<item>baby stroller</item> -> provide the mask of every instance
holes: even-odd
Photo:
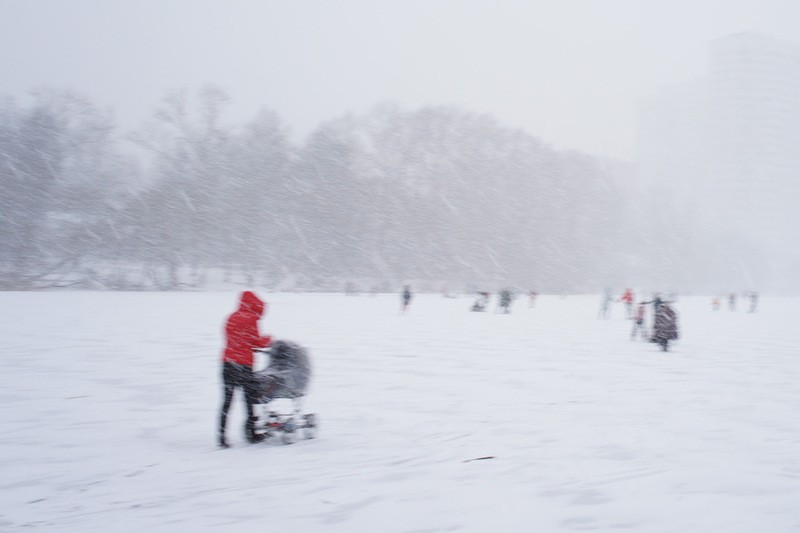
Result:
[[[258,394],[256,409],[258,419],[255,427],[256,433],[264,434],[266,439],[272,436],[280,436],[285,445],[295,442],[297,433],[302,430],[305,438],[310,439],[316,437],[317,427],[317,418],[315,414],[302,412],[302,406],[311,377],[311,367],[307,351],[297,344],[287,341],[277,340],[268,349],[260,351],[269,357],[269,363],[265,369],[254,373],[254,385]],[[293,408],[291,413],[281,413],[271,408],[271,402],[280,399],[289,399]]]

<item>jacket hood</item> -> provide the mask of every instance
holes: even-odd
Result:
[[[251,291],[245,291],[241,294],[240,303],[240,309],[254,314],[259,317],[262,316],[265,306],[263,301]]]

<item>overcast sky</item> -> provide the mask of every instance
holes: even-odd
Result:
[[[800,27],[800,0],[413,0],[0,0],[0,94],[22,97],[36,87],[68,88],[86,95],[100,105],[113,108],[120,123],[127,128],[141,125],[169,89],[196,89],[213,82],[231,95],[230,119],[240,122],[250,118],[263,106],[277,111],[299,138],[323,121],[349,112],[362,113],[382,102],[393,101],[410,110],[426,104],[455,104],[476,112],[488,112],[509,126],[520,127],[558,148],[573,148],[624,159],[633,159],[637,99],[653,92],[659,85],[687,80],[704,73],[708,41],[740,31],[754,31],[793,41]]]

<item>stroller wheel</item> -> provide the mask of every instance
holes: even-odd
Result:
[[[295,434],[296,427],[294,419],[290,417],[282,424],[282,433],[281,437],[284,444],[293,444],[296,440],[296,432]]]
[[[315,414],[305,414],[304,417],[304,435],[306,439],[312,439],[316,437],[317,431],[317,418]]]

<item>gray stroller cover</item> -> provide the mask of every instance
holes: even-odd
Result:
[[[265,352],[269,357],[269,364],[264,370],[255,372],[254,377],[260,396],[259,403],[267,403],[276,398],[283,398],[296,399],[305,396],[310,381],[311,373],[310,361],[306,349],[293,342],[279,340],[274,342]]]

